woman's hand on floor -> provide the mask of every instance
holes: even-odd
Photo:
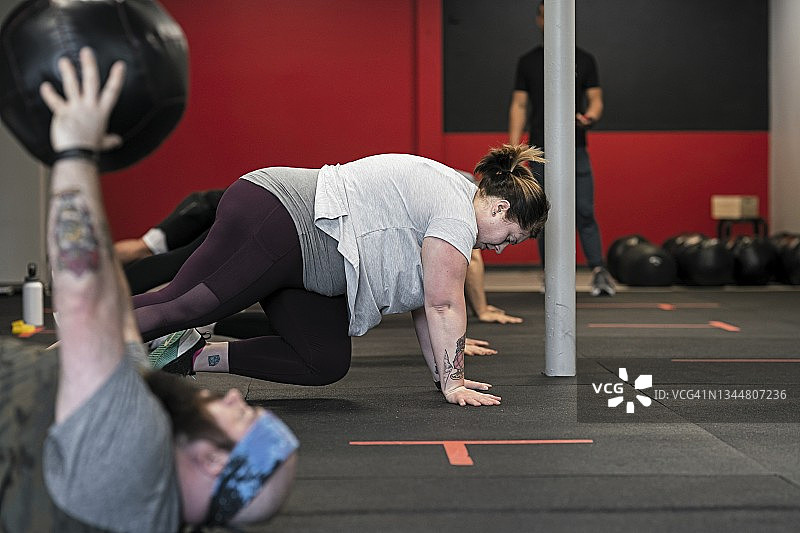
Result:
[[[491,405],[499,405],[501,400],[499,396],[481,393],[476,391],[470,390],[463,386],[459,386],[444,394],[449,403],[457,404],[461,406],[472,405],[472,406]]]
[[[506,314],[504,310],[488,304],[486,310],[477,314],[478,319],[482,322],[488,323],[511,324],[515,324],[523,322],[522,318]]]
[[[465,338],[465,343],[464,354],[468,356],[476,356],[493,355],[497,353],[497,350],[488,347],[489,345],[488,341],[476,339]]]
[[[492,386],[491,384],[465,379],[465,388],[472,390],[489,390]]]

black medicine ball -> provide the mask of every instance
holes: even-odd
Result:
[[[101,155],[100,166],[101,171],[117,170],[137,162],[155,150],[177,125],[185,108],[188,89],[188,45],[181,28],[156,1],[148,0],[63,0],[59,1],[29,0],[21,3],[5,18],[0,31],[0,114],[5,124],[28,151],[45,164],[52,165],[54,156],[49,137],[51,114],[39,94],[39,85],[48,80],[63,94],[57,60],[66,55],[79,68],[78,51],[85,46],[91,47],[96,55],[102,82],[106,79],[112,63],[119,59],[127,63],[125,82],[118,102],[110,118],[108,131],[122,136],[123,145]]]
[[[709,286],[719,286],[733,283],[734,259],[732,253],[720,239],[710,238],[695,244],[687,246],[677,259],[679,270],[685,272],[687,276],[686,282],[694,285]]]
[[[611,244],[607,252],[606,260],[608,272],[616,279],[621,281],[620,272],[621,258],[627,250],[640,244],[650,242],[644,237],[637,234],[633,234],[618,238]]]
[[[676,264],[674,258],[662,248],[646,242],[642,242],[635,246],[628,248],[623,254],[620,260],[620,272],[619,281],[628,285],[649,287],[660,286],[671,286],[676,280]]]
[[[687,247],[698,243],[708,238],[706,235],[696,232],[686,232],[674,236],[668,239],[662,244],[662,248],[667,252],[674,256],[678,255]]]
[[[677,279],[685,283],[691,280],[686,268],[687,263],[683,260],[682,256],[686,250],[700,243],[708,238],[704,234],[696,232],[686,232],[674,236],[666,240],[662,246],[664,250],[674,258],[677,266]]]

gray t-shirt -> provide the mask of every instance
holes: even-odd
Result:
[[[174,465],[170,420],[137,371],[137,360],[143,356],[141,345],[129,344],[126,348],[127,353],[112,375],[95,394],[65,420],[50,427],[44,446],[44,478],[51,497],[57,506],[68,514],[89,524],[113,531],[138,532],[168,532],[177,530],[180,520],[180,498]]]
[[[424,237],[437,237],[449,243],[461,252],[469,263],[477,234],[477,227],[473,203],[477,187],[457,171],[430,159],[406,154],[382,154],[361,159],[347,164],[323,167],[319,173],[314,209],[315,225],[338,242],[338,250],[345,259],[345,270],[350,318],[349,335],[362,335],[381,321],[381,315],[405,312],[420,308],[424,303],[421,251]]]
[[[302,253],[304,286],[307,290],[328,296],[342,295],[346,293],[343,259],[337,248],[337,242],[314,225],[314,202],[319,169],[304,169],[285,167],[271,167],[253,171],[241,178],[264,188],[276,196],[289,213],[297,229]]]
[[[350,318],[349,335],[362,335],[380,322],[382,314],[402,313],[419,308],[423,303],[421,248],[424,237],[433,236],[444,240],[459,250],[469,262],[477,234],[477,227],[472,200],[478,188],[461,173],[433,160],[406,154],[382,154],[335,166],[325,166],[319,170],[274,167],[257,170],[242,177],[272,192],[287,209],[297,228],[304,260],[304,285],[306,289],[326,295],[347,294]]]

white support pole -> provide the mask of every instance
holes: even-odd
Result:
[[[545,232],[545,331],[545,374],[549,376],[575,376],[576,370],[575,307],[575,91],[575,0],[548,0],[545,5],[544,44],[545,156],[549,162],[546,166],[546,191],[552,206]]]

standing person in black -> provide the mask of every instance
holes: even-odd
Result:
[[[603,110],[602,90],[599,83],[596,61],[590,53],[576,47],[575,57],[576,65],[576,175],[575,180],[576,202],[576,225],[583,251],[592,270],[591,294],[595,296],[615,294],[615,286],[609,273],[604,267],[599,229],[594,214],[594,190],[592,169],[586,146],[586,130],[591,127],[601,118]],[[542,46],[538,46],[520,58],[517,66],[515,83],[509,113],[509,139],[511,144],[519,143],[524,130],[528,108],[529,145],[544,147],[544,51]],[[537,7],[536,23],[540,30],[544,30],[544,0]],[[545,185],[544,165],[534,164],[534,174],[544,189]],[[538,240],[540,255],[544,265],[544,237],[540,236]]]

